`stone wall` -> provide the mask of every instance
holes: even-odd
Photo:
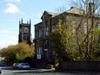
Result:
[[[64,62],[60,65],[60,69],[63,71],[100,71],[100,62],[98,61],[87,61],[89,62],[85,61],[74,61],[72,62]]]

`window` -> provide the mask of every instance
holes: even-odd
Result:
[[[42,35],[42,30],[40,28],[39,33],[39,37],[43,36]]]
[[[52,20],[52,29],[56,29],[58,24],[56,18],[53,22]]]
[[[47,26],[45,29],[44,35],[45,33],[45,36],[49,36],[48,35],[49,28]]]
[[[37,49],[37,54],[42,54],[42,48],[40,47],[38,48]]]
[[[46,36],[48,36],[48,30],[49,30],[47,26],[46,28]]]
[[[28,35],[27,34],[23,34],[23,40],[26,41],[28,40]]]
[[[47,39],[44,44],[44,48],[47,49],[48,49],[49,45],[49,41]]]
[[[41,54],[41,49],[39,47],[38,54]]]
[[[38,48],[37,49],[37,59],[41,59],[42,52],[42,48],[40,47]]]

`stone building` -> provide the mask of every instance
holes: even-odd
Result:
[[[37,60],[44,60],[48,63],[49,61],[50,63],[53,57],[53,53],[50,49],[50,44],[49,33],[50,33],[52,29],[56,29],[58,25],[59,21],[60,18],[62,21],[65,21],[72,26],[74,32],[77,28],[82,28],[84,31],[84,35],[86,32],[87,25],[88,27],[88,31],[91,27],[95,27],[100,25],[100,17],[92,16],[90,15],[94,14],[94,9],[92,9],[96,6],[92,3],[89,3],[88,9],[87,13],[82,9],[74,7],[72,7],[68,10],[62,13],[54,13],[46,11],[45,10],[41,18],[42,20],[43,21],[35,25],[35,40],[36,54]],[[91,21],[94,21],[94,25],[93,23],[94,26],[92,26]],[[88,26],[87,24],[87,17],[88,18]]]
[[[23,18],[20,22],[19,20],[19,34],[18,38],[19,38],[18,42],[20,43],[24,43],[31,44],[31,21],[28,22],[27,20],[27,23],[23,23]]]

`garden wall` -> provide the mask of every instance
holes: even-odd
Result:
[[[100,71],[100,62],[98,61],[87,61],[89,62],[85,61],[72,61],[70,62],[64,62],[60,65],[60,69],[63,71]]]

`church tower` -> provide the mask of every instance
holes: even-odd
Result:
[[[31,20],[29,21],[26,22],[28,23],[23,23],[23,18],[20,22],[19,20],[19,38],[18,42],[21,43],[26,43],[30,45],[31,43]]]

